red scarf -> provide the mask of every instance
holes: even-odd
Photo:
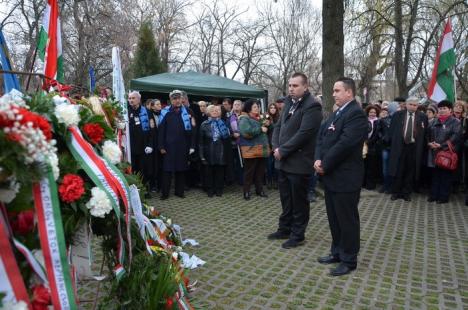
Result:
[[[438,118],[441,123],[445,123],[445,122],[451,115],[449,114],[447,115],[439,115]]]

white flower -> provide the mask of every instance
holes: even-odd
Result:
[[[50,165],[51,165],[54,178],[55,182],[57,180],[60,174],[59,164],[59,160],[58,157],[55,152],[51,152],[48,157],[49,159]]]
[[[71,104],[67,104],[63,103],[64,104],[60,104],[55,107],[55,114],[57,117],[60,123],[64,123],[67,127],[69,126],[76,125],[78,124],[80,120],[77,106]]]
[[[173,259],[176,260],[178,259],[178,253],[177,252],[173,252],[172,255]]]
[[[86,207],[91,210],[90,211],[91,215],[95,217],[99,217],[104,218],[106,214],[110,213],[112,209],[111,203],[107,196],[107,194],[102,190],[97,187],[95,187],[91,189],[92,198],[86,203]]]
[[[68,100],[66,98],[62,97],[58,96],[60,95],[56,95],[52,98],[56,106],[57,105],[64,104],[68,104]]]
[[[116,126],[117,128],[122,130],[125,129],[126,125],[126,122],[122,120],[118,120],[117,122],[116,120]]]
[[[104,157],[109,160],[112,164],[116,164],[120,162],[121,161],[122,153],[119,147],[115,142],[108,140],[107,139],[104,143],[102,148]]]
[[[11,301],[3,304],[3,305],[0,309],[11,310],[26,310],[28,309],[28,305],[23,301],[20,301],[16,303],[15,303]]]

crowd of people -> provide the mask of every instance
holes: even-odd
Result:
[[[172,178],[175,178],[174,195],[183,198],[187,189],[202,188],[209,197],[222,196],[225,185],[236,183],[243,187],[243,199],[250,200],[252,193],[250,188],[254,187],[256,196],[268,197],[264,185],[271,189],[277,187],[277,173],[271,148],[273,130],[281,112],[283,99],[269,105],[267,113],[261,113],[261,103],[256,99],[250,99],[244,102],[225,98],[219,105],[202,101],[191,103],[184,91],[174,90],[169,95],[170,102],[164,107],[159,99],[147,99],[143,105],[139,92],[131,92],[128,97],[129,105],[129,121],[132,170],[136,173],[140,173],[148,189],[148,196],[160,191],[162,200],[169,198]]]
[[[428,202],[447,203],[451,194],[465,184],[468,140],[467,120],[464,115],[466,103],[458,100],[455,104],[446,100],[428,105],[421,104],[419,97],[397,98],[390,102],[380,101],[370,104],[362,104],[357,101],[355,82],[349,78],[341,78],[336,81],[333,90],[334,105],[332,113],[323,112],[322,103],[308,91],[308,77],[302,73],[294,73],[288,81],[289,95],[268,105],[264,113],[258,99],[211,101],[190,102],[187,93],[176,89],[169,93],[169,103],[163,106],[159,99],[147,99],[143,106],[140,94],[134,91],[129,94],[129,121],[132,170],[141,175],[148,188],[148,194],[159,192],[162,200],[169,198],[172,179],[175,178],[174,195],[184,199],[187,188],[202,188],[209,197],[222,196],[224,186],[236,183],[241,186],[243,199],[250,200],[253,192],[261,198],[269,196],[266,188],[279,190],[282,210],[276,231],[268,235],[268,240],[287,239],[281,246],[287,249],[303,245],[309,219],[310,203],[315,201],[315,187],[319,179],[324,189],[326,210],[332,237],[330,253],[317,259],[320,264],[340,263],[329,273],[334,276],[344,275],[356,269],[359,249],[360,222],[358,208],[361,188],[391,195],[389,199],[411,201],[412,192],[427,192]]]
[[[363,186],[367,189],[391,194],[391,200],[402,199],[411,202],[411,193],[416,192],[427,193],[429,202],[435,202],[439,204],[447,203],[451,193],[459,191],[461,185],[465,183],[468,155],[466,151],[467,132],[464,114],[466,103],[460,100],[453,104],[449,100],[444,100],[436,104],[422,105],[418,97],[396,98],[392,103],[380,102],[364,107],[369,123],[369,133],[363,153],[365,160],[365,177]],[[438,155],[453,151],[457,159],[456,164],[449,168],[439,164],[437,160]],[[376,187],[380,182],[381,188]]]
[[[174,90],[170,95],[170,103],[164,107],[159,99],[149,99],[142,106],[140,94],[132,91],[129,96],[129,116],[132,163],[133,170],[142,174],[150,192],[161,192],[161,199],[168,198],[172,178],[175,178],[175,196],[184,197],[186,190],[194,187],[203,189],[209,197],[222,196],[224,186],[236,183],[242,186],[244,199],[249,200],[252,194],[251,189],[253,185],[256,196],[267,197],[266,185],[270,189],[276,189],[278,176],[272,145],[273,130],[280,118],[285,98],[280,98],[267,106],[266,112],[262,113],[260,102],[254,98],[243,102],[226,98],[219,104],[203,101],[196,103],[190,102],[185,91]],[[467,175],[467,122],[465,116],[465,102],[458,101],[453,105],[447,100],[423,106],[416,97],[404,98],[399,97],[390,102],[382,101],[361,105],[368,119],[368,134],[363,150],[365,169],[363,187],[391,195],[391,200],[402,199],[410,201],[412,192],[428,192],[428,202],[447,203],[451,193],[459,191]],[[457,155],[459,161],[455,170],[442,169],[435,164],[436,154],[439,150],[446,150],[450,147]],[[315,201],[315,188],[319,175],[312,170],[308,185],[308,201]]]

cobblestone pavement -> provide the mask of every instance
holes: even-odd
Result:
[[[240,187],[229,187],[222,197],[209,198],[199,190],[188,191],[184,200],[173,196],[166,201],[152,200],[157,209],[183,227],[182,237],[196,239],[201,246],[185,249],[206,261],[205,265],[189,272],[191,281],[198,281],[191,300],[196,309],[468,309],[468,207],[464,206],[462,196],[446,205],[427,203],[425,196],[414,196],[411,204],[402,200],[390,201],[389,196],[363,190],[360,204],[361,228],[361,248],[357,270],[349,275],[335,278],[328,275],[329,267],[316,262],[317,257],[328,253],[331,241],[323,198],[311,204],[310,221],[304,246],[287,250],[281,248],[281,241],[269,241],[265,237],[275,230],[280,209],[279,196],[277,190],[270,190],[268,199],[253,196],[250,201],[242,200]],[[92,309],[92,301],[96,292],[96,281],[81,284],[79,293],[83,301],[81,308]]]
[[[287,250],[281,248],[281,241],[269,241],[265,237],[276,229],[280,206],[278,191],[271,190],[267,199],[254,196],[250,201],[243,201],[239,187],[230,187],[222,197],[209,198],[200,190],[192,190],[186,193],[186,199],[171,196],[167,201],[153,200],[158,210],[183,227],[183,238],[195,238],[201,245],[187,250],[206,261],[206,265],[189,272],[191,281],[198,280],[197,289],[192,294],[193,305],[198,309],[429,309],[468,309],[468,210],[460,196],[444,206],[426,202],[426,196],[413,196],[413,201],[409,203],[402,200],[390,201],[389,196],[363,190],[360,203],[361,229],[361,247],[358,269],[350,275],[335,278],[328,275],[329,267],[316,262],[317,257],[329,253],[330,236],[323,199],[311,204],[310,221],[304,246]]]

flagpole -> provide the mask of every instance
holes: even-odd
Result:
[[[38,44],[36,44],[36,48],[35,49],[33,58],[31,66],[30,73],[33,73],[35,61],[37,54],[38,48]],[[31,76],[33,75],[29,75],[27,81],[25,92],[27,93],[29,88]]]

